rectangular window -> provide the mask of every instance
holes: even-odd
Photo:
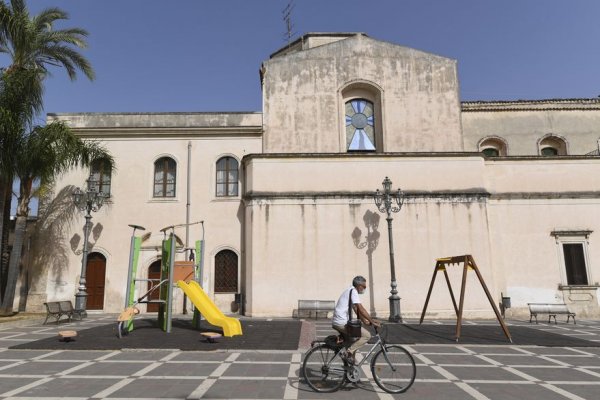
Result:
[[[107,160],[101,159],[93,162],[91,166],[91,170],[90,175],[88,182],[88,189],[93,191],[100,192],[109,197],[110,197],[111,183],[111,178],[112,168],[110,163]]]
[[[154,180],[153,197],[169,197],[174,198],[176,194],[176,164],[174,160],[168,157],[162,157],[154,163]]]
[[[234,197],[238,195],[238,161],[232,157],[226,156],[228,157],[223,157],[218,160],[216,166],[216,197]]]
[[[559,259],[559,263],[561,267],[561,282],[560,286],[588,286],[595,281],[591,273],[592,269],[590,264],[590,260],[588,256],[590,243],[589,239],[593,231],[589,230],[556,230],[551,232],[551,236],[555,237]]]
[[[588,285],[588,279],[586,269],[586,265],[583,244],[581,243],[563,243],[563,250],[567,281],[567,285]]]

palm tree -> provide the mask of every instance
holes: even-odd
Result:
[[[10,57],[13,63],[7,68],[6,73],[22,68],[37,70],[45,76],[48,72],[48,66],[58,66],[64,68],[71,80],[76,80],[77,70],[82,71],[90,80],[94,80],[94,73],[89,61],[78,52],[73,46],[80,49],[87,48],[86,38],[88,34],[85,30],[78,28],[62,29],[54,30],[55,21],[66,20],[70,17],[66,12],[58,8],[49,8],[45,9],[35,16],[30,16],[24,0],[10,0],[10,7],[4,1],[0,2],[0,52],[7,53]]]
[[[16,139],[28,131],[34,116],[42,110],[43,81],[49,74],[48,67],[63,67],[72,81],[77,78],[77,71],[81,71],[90,80],[94,80],[94,72],[88,60],[79,53],[77,49],[85,49],[87,45],[86,38],[88,33],[81,28],[55,29],[54,24],[59,21],[68,19],[68,14],[59,8],[48,8],[31,17],[24,0],[11,0],[10,3],[0,0],[0,53],[7,53],[11,59],[11,64],[1,72],[3,85],[9,83],[22,89],[19,93],[2,93],[0,104],[0,121],[3,135],[0,162],[0,256],[7,247],[7,230],[5,222],[10,214],[15,165],[10,159],[17,154]],[[0,283],[0,297],[2,297],[2,287]],[[4,85],[0,90],[4,92]]]
[[[14,174],[15,156],[15,150],[19,139],[33,120],[33,115],[36,111],[41,109],[42,99],[42,89],[41,84],[35,71],[22,69],[9,75],[4,74],[0,75],[0,149],[3,149],[0,153],[0,235],[1,239],[0,254],[0,300],[5,287],[8,264],[8,225],[12,195],[12,182]]]
[[[11,315],[22,250],[27,218],[29,214],[29,203],[34,194],[33,185],[34,181],[39,180],[42,186],[51,184],[55,177],[74,167],[89,167],[94,160],[103,159],[114,165],[112,157],[98,142],[85,141],[75,136],[63,122],[54,122],[42,127],[36,127],[19,141],[15,172],[20,183],[13,248],[10,255],[10,261],[8,270],[6,290],[0,306],[0,315]]]

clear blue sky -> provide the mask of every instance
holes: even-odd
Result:
[[[98,75],[93,83],[83,77],[70,84],[63,71],[56,70],[46,84],[45,112],[261,111],[261,95],[258,71],[262,61],[285,44],[282,11],[289,0],[104,0],[100,1],[68,0],[28,0],[29,8],[35,12],[45,7],[57,6],[69,12],[72,19],[61,27],[78,26],[88,30],[90,47],[84,53],[91,61]],[[374,38],[458,59],[462,100],[523,99],[593,97],[600,95],[600,1],[596,0],[334,0],[296,0],[292,16],[296,36],[308,32],[363,32]],[[0,58],[0,65],[6,65],[6,58]]]

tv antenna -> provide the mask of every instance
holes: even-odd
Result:
[[[286,26],[286,31],[284,37],[288,43],[288,47],[290,46],[292,37],[296,34],[293,30],[294,30],[294,25],[292,21],[292,12],[295,7],[294,0],[289,0],[287,5],[282,12],[283,16],[283,20]]]

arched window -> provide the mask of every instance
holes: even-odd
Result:
[[[490,157],[497,157],[500,155],[499,150],[495,148],[489,147],[490,148],[486,148],[481,151],[485,156]]]
[[[101,192],[107,196],[110,196],[111,190],[111,176],[112,168],[111,163],[107,160],[103,159],[99,159],[92,162],[91,167],[90,175],[88,183],[88,188],[94,191]]]
[[[216,164],[216,197],[230,197],[238,195],[238,163],[235,158],[227,156],[219,159]]]
[[[348,151],[376,151],[375,126],[375,113],[373,103],[365,99],[360,98],[348,101],[345,105],[346,142]]]
[[[223,250],[215,255],[214,293],[234,293],[238,292],[238,258],[236,253],[230,250]]]
[[[384,152],[384,146],[382,102],[383,91],[375,82],[360,80],[354,80],[341,87],[339,92],[340,98],[340,103],[344,109],[340,110],[341,118],[340,151],[353,152]]]
[[[171,158],[167,157],[163,157],[154,162],[154,184],[153,197],[175,197],[176,181],[176,162]]]
[[[539,154],[543,156],[554,156],[567,155],[567,144],[565,139],[553,134],[549,134],[544,137],[540,140],[538,144],[539,150]]]
[[[550,147],[545,147],[541,149],[541,155],[544,156],[556,156],[559,154],[557,149],[554,147],[552,147],[548,146]]]
[[[489,157],[506,156],[507,154],[507,145],[505,140],[499,137],[486,137],[479,142],[478,147],[480,152]]]

